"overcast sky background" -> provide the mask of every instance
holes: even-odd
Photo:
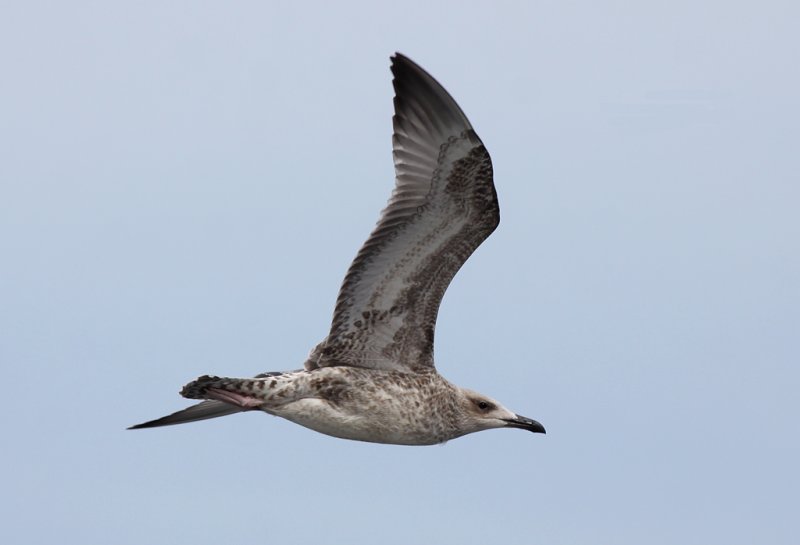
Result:
[[[795,544],[800,496],[800,252],[800,45],[797,2],[670,2],[329,2],[3,2],[0,12],[0,340],[3,392],[0,504],[4,542],[18,544],[304,543]],[[479,433],[436,447],[384,446],[333,439],[266,415],[251,413],[184,426],[131,432],[124,427],[184,408],[179,387],[202,373],[236,376],[296,368],[327,331],[340,280],[389,196],[394,177],[390,151],[392,93],[388,56],[397,49],[419,62],[454,95],[492,154],[503,221],[459,274],[444,299],[436,332],[437,368],[454,383],[479,390],[547,426],[546,437],[509,429]]]

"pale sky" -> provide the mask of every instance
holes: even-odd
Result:
[[[177,2],[5,2],[0,9],[0,357],[5,383],[0,479],[3,542],[17,544],[328,543],[371,544],[795,544],[800,490],[800,252],[800,45],[797,2],[428,2],[399,3]],[[239,376],[299,368],[311,347],[326,335],[339,283],[392,189],[391,135],[392,93],[388,56],[400,50],[429,70],[457,99],[492,155],[502,218],[499,228],[459,273],[444,299],[435,336],[437,368],[454,383],[481,391],[547,426],[547,436],[503,429],[468,436],[439,447],[386,446],[333,439],[267,415],[251,413],[183,426],[131,432],[126,427],[185,407],[179,388],[200,374]]]

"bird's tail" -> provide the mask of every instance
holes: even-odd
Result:
[[[216,400],[207,400],[164,417],[129,427],[128,429],[138,429],[158,427],[185,423],[203,420],[233,414],[247,410],[247,409]]]
[[[128,429],[138,429],[158,427],[185,423],[214,418],[251,410],[260,405],[261,401],[255,400],[251,403],[243,396],[227,392],[223,388],[239,385],[252,386],[256,379],[277,378],[285,375],[298,373],[302,371],[295,371],[290,373],[276,372],[261,373],[252,379],[227,379],[216,377],[203,376],[185,386],[183,392],[184,396],[194,399],[207,399],[202,402],[164,417],[129,427]]]

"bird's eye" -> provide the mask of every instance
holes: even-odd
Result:
[[[479,408],[480,409],[484,411],[489,409],[491,406],[488,402],[484,401],[479,401],[477,404]]]

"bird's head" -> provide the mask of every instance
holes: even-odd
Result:
[[[546,433],[544,427],[539,422],[512,412],[496,401],[482,394],[466,389],[461,389],[460,404],[461,413],[464,420],[462,424],[467,434],[488,429],[499,428],[518,428],[537,433]]]

